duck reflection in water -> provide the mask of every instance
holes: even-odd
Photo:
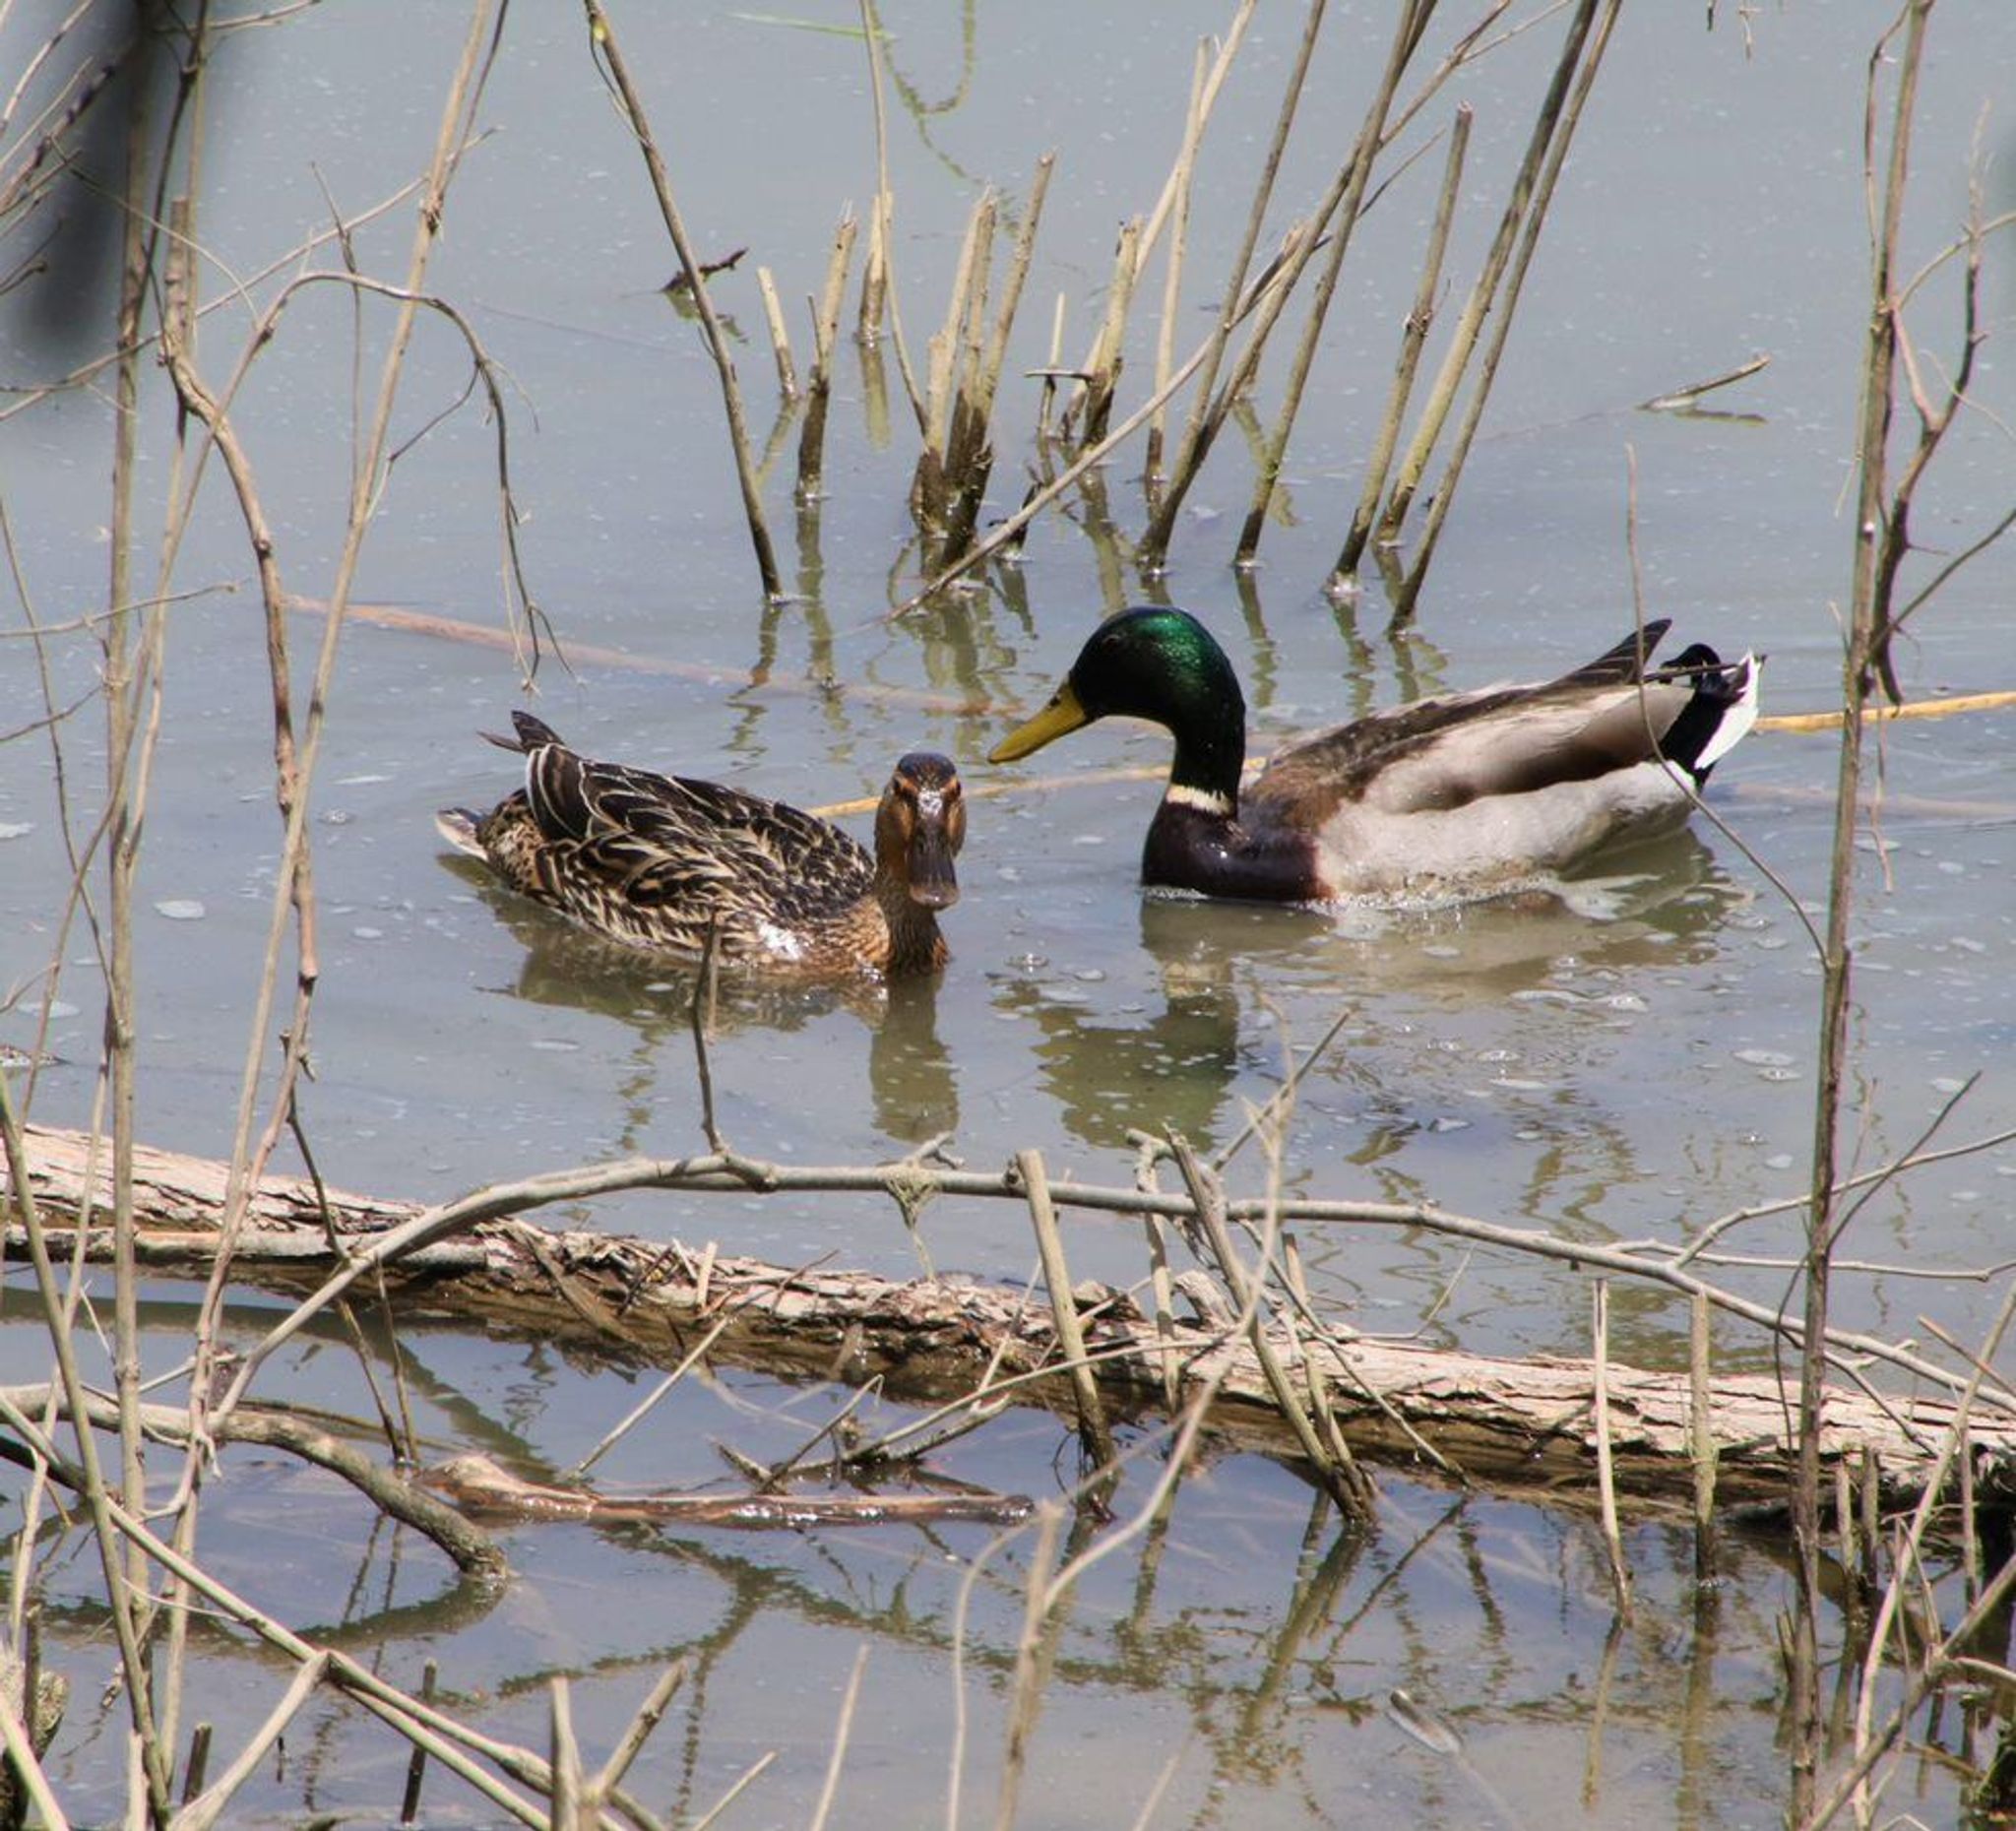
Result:
[[[1053,957],[1014,977],[996,976],[995,1006],[1030,1017],[1041,1035],[1034,1050],[1041,1078],[1072,1135],[1102,1151],[1123,1147],[1129,1130],[1180,1130],[1200,1147],[1221,1145],[1282,1083],[1284,1043],[1307,1049],[1349,1005],[1370,1022],[1401,1007],[1484,1011],[1557,988],[1563,976],[1640,973],[1709,959],[1736,889],[1715,866],[1712,852],[1687,830],[1606,855],[1607,870],[1484,902],[1431,912],[1334,912],[1151,895],[1137,903],[1142,945],[1157,965],[1144,999],[1123,977],[1080,979]],[[1332,1055],[1319,1070],[1319,1081],[1350,1080],[1353,1110],[1370,1132],[1353,1158],[1375,1163],[1424,1123],[1418,1084],[1384,1086],[1358,1051]]]
[[[662,1143],[667,1111],[691,1111],[691,1015],[700,980],[695,970],[588,933],[504,888],[485,867],[462,855],[443,854],[443,864],[465,882],[524,952],[515,981],[495,989],[533,1004],[593,1013],[619,1021],[635,1033],[636,1042],[617,1087],[623,1116],[615,1146],[622,1150],[644,1149],[647,1136]],[[733,1038],[756,1030],[800,1034],[848,1013],[870,1029],[867,1066],[874,1120],[885,1136],[913,1145],[956,1129],[961,1115],[955,1064],[936,1033],[936,977],[898,979],[885,987],[859,978],[819,984],[794,984],[725,973],[718,977],[710,1039]]]

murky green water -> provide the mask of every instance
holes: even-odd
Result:
[[[805,806],[874,794],[899,751],[954,755],[976,792],[939,985],[729,999],[711,1054],[721,1122],[737,1147],[805,1163],[862,1163],[949,1134],[986,1167],[1040,1146],[1057,1174],[1123,1181],[1130,1127],[1225,1146],[1335,1024],[1299,1085],[1286,1181],[1308,1194],[1434,1202],[1599,1241],[1670,1233],[1797,1188],[1804,1177],[1817,978],[1797,919],[1743,848],[1809,904],[1823,888],[1834,764],[1826,738],[1759,734],[1721,770],[1712,804],[1743,844],[1700,823],[1559,900],[1343,924],[1302,913],[1144,902],[1133,885],[1154,782],[1077,783],[1107,765],[1161,766],[1161,733],[1102,725],[1011,772],[981,760],[1011,720],[1051,688],[1092,620],[1140,594],[1138,450],[1036,529],[1020,562],[943,609],[886,612],[918,582],[905,510],[913,448],[887,351],[879,375],[845,345],[831,434],[828,497],[806,518],[788,505],[793,426],[767,490],[790,602],[759,593],[698,333],[655,291],[674,264],[571,14],[513,12],[430,286],[465,313],[507,375],[513,481],[529,574],[574,670],[547,660],[539,715],[586,752],[732,782]],[[1586,660],[1630,626],[1631,458],[1646,608],[1686,638],[1768,652],[1767,710],[1824,706],[1851,559],[1856,377],[1866,292],[1859,172],[1862,71],[1876,10],[1774,10],[1704,33],[1700,9],[1642,8],[1618,32],[1536,263],[1415,631],[1389,640],[1378,596],[1340,610],[1318,589],[1355,503],[1440,150],[1396,185],[1363,226],[1305,407],[1259,568],[1228,565],[1251,475],[1229,438],[1185,509],[1166,586],[1234,656],[1256,745],[1420,692],[1538,675]],[[1160,1822],[1775,1820],[1780,1582],[1764,1549],[1731,1548],[1729,1584],[1705,1628],[1691,1597],[1690,1551],[1652,1527],[1635,1542],[1649,1607],[1613,1645],[1599,1541],[1580,1517],[1392,1484],[1376,1534],[1342,1538],[1290,1475],[1241,1459],[1188,1484],[1153,1552],[1111,1560],[1077,1599],[1021,1823],[1132,1822],[1163,1762],[1181,1753]],[[519,702],[506,654],[357,620],[345,635],[315,803],[323,979],[303,1119],[333,1181],[417,1198],[631,1149],[701,1145],[686,985],[649,965],[612,961],[444,854],[433,809],[510,786],[509,761],[476,739]],[[576,1709],[600,1725],[695,1652],[706,1680],[653,1747],[656,1797],[699,1808],[765,1748],[785,1747],[753,1821],[801,1823],[815,1798],[843,1683],[863,1640],[872,1647],[844,1797],[852,1821],[942,1815],[959,1585],[987,1535],[690,1538],[541,1527],[514,1535],[512,1592],[471,1612],[401,1616],[382,1657],[412,1682],[422,1659],[494,1728],[538,1741],[543,1679],[585,1676]],[[1068,9],[914,9],[889,47],[911,90],[890,134],[903,311],[914,347],[935,329],[976,181],[1017,205],[1040,152],[1060,154],[1011,371],[1042,363],[1060,293],[1067,360],[1091,338],[1118,220],[1152,205],[1178,134],[1203,5],[1089,20]],[[142,1130],[184,1149],[227,1147],[273,887],[269,701],[248,554],[220,475],[171,581],[163,728],[142,867]],[[1880,856],[1864,858],[1851,1129],[1858,1165],[1908,1150],[1969,1076],[1942,1142],[2009,1123],[2007,712],[1898,726],[1885,738]],[[874,149],[859,40],[723,9],[619,20],[703,254],[751,251],[718,285],[760,441],[777,410],[753,269],[768,265],[803,332],[842,206],[874,191]],[[420,167],[464,21],[355,5],[239,35],[217,68],[207,297]],[[501,628],[494,428],[465,409],[454,339],[423,324],[401,399],[402,460],[365,554],[358,598]],[[1415,1233],[1307,1231],[1318,1292],[1364,1326],[1512,1355],[1584,1351],[1586,1286]],[[289,590],[326,596],[351,450],[351,307],[334,288],[302,294],[238,408]],[[1921,1337],[1922,1319],[1977,1337],[1999,1294],[1939,1270],[2005,1258],[2014,1152],[1942,1163],[1894,1185],[1858,1219],[1842,1321]],[[302,1620],[367,1620],[439,1594],[428,1554],[384,1542],[317,1478],[245,1454],[210,1504],[220,1558],[269,1581]],[[103,403],[73,397],[5,422],[0,485],[34,617],[61,625],[101,605],[109,461]],[[543,1351],[439,1336],[432,1423],[560,1467],[628,1407],[634,1381]],[[0,745],[0,1042],[25,1045],[67,880],[45,738]],[[2016,67],[2016,19],[1990,0],[1940,8],[1912,200],[1911,266],[1955,232],[1992,73]],[[917,1250],[886,1205],[631,1197],[594,1211],[597,1226],[905,1272]],[[1270,12],[1228,84],[1193,221],[1182,344],[1203,334],[1300,27]],[[718,1473],[707,1441],[780,1454],[836,1404],[736,1380],[668,1412],[611,1479],[693,1482]],[[2014,685],[2005,634],[2016,548],[1963,571],[1900,651],[1913,697]],[[1479,110],[1451,272],[1467,275],[1498,208],[1556,30],[1515,39],[1463,84]],[[964,1783],[970,1817],[992,1812],[1025,1545],[976,1582]],[[2007,436],[1985,413],[1942,457],[1915,525],[1934,565],[2011,504]],[[1337,144],[1300,146],[1284,170],[1280,220],[1315,193],[1355,126],[1385,11],[1332,19],[1315,92]],[[271,1806],[382,1798],[405,1755],[333,1712]],[[79,929],[33,1116],[90,1114],[99,997]],[[1017,1278],[1035,1250],[1018,1216],[940,1203],[921,1222],[936,1266]],[[1039,1494],[1069,1475],[1046,1419],[997,1424],[951,1472]],[[1684,1315],[1663,1296],[1618,1293],[1612,1352],[1652,1363],[1684,1355]],[[0,730],[43,716],[17,593],[0,620]],[[1003,408],[990,515],[1025,488],[1035,384],[1016,381]],[[82,1799],[119,1784],[109,1714],[66,1731],[64,1777]],[[1473,1765],[1428,1753],[1384,1714],[1395,1685],[1450,1716]],[[1770,366],[1683,417],[1634,405],[1766,352]],[[1131,1282],[1138,1235],[1076,1227],[1076,1276]],[[295,1362],[289,1384],[362,1411],[351,1363],[333,1342]],[[63,726],[69,790],[88,811],[102,770],[94,706]],[[163,488],[172,456],[164,381],[153,373],[144,426],[147,488]],[[95,652],[71,633],[51,643],[59,704],[87,692]],[[2007,241],[1990,250],[1984,304],[1999,333],[2016,304]],[[257,1711],[279,1678],[220,1657],[220,1693]],[[1950,288],[1918,321],[1931,364],[1957,348]],[[206,364],[229,363],[246,316],[227,302],[206,323]],[[367,265],[396,275],[405,208],[365,232]],[[1978,390],[2004,426],[2015,404],[1991,341]],[[1737,1248],[1784,1255],[1790,1219],[1760,1223]],[[1727,1274],[1751,1295],[1782,1296],[1769,1263]],[[13,1330],[10,1362],[39,1367],[32,1331]],[[1251,1146],[1234,1163],[1249,1189],[1264,1176]],[[5,369],[31,377],[37,352],[11,347]]]

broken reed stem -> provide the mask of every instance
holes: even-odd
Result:
[[[1592,1285],[1592,1360],[1595,1444],[1601,1520],[1618,1614],[1627,1616],[1631,1608],[1631,1587],[1617,1516],[1609,1407],[1607,1281],[1598,1278]]]
[[[1376,518],[1424,346],[1435,315],[1435,305],[1472,128],[1473,111],[1467,103],[1458,105],[1450,136],[1441,186],[1414,303],[1406,321],[1387,407],[1371,452],[1357,508],[1328,584],[1335,595],[1354,586],[1357,567]]]
[[[767,266],[759,265],[756,270],[758,285],[772,344],[781,397],[788,403],[795,401],[799,393],[796,371],[785,317],[772,271]]]
[[[708,1037],[716,1018],[718,986],[719,947],[719,916],[709,918],[700,967],[689,1005],[689,1025],[695,1048],[697,1081],[701,1100],[701,1126],[711,1149],[720,1153],[725,1149],[717,1121]]]
[[[669,182],[669,176],[600,0],[583,0],[594,49],[599,54],[599,65],[642,154],[661,215],[678,256],[719,379],[741,498],[765,597],[773,601],[783,598],[781,577],[766,522],[733,358],[711,297],[701,264],[690,242]]]
[[[1344,1479],[1348,1481],[1358,1497],[1361,1517],[1369,1518],[1376,1495],[1368,1479],[1363,1475],[1337,1421],[1328,1386],[1311,1357],[1303,1354],[1304,1390],[1309,1407],[1321,1427],[1322,1438]],[[1283,1231],[1281,1238],[1284,1280],[1295,1306],[1282,1312],[1281,1320],[1289,1329],[1299,1350],[1299,1326],[1294,1319],[1297,1309],[1304,1318],[1316,1315],[1295,1235]]]
[[[823,292],[814,308],[814,354],[807,394],[806,411],[800,434],[795,499],[801,504],[816,500],[822,492],[824,439],[831,395],[833,358],[838,340],[838,328],[849,267],[858,228],[857,220],[850,214],[843,218],[836,230]]]
[[[1171,1132],[1168,1142],[1192,1199],[1199,1233],[1208,1246],[1243,1318],[1243,1332],[1258,1360],[1270,1390],[1322,1485],[1348,1517],[1361,1521],[1368,1517],[1372,1496],[1354,1463],[1341,1462],[1318,1434],[1269,1337],[1265,1324],[1265,1260],[1259,1273],[1249,1272],[1235,1251],[1226,1221],[1226,1205],[1222,1186],[1198,1161],[1186,1138]],[[1278,1236],[1278,1216],[1269,1214],[1269,1243]]]
[[[416,1743],[411,1749],[398,1822],[403,1826],[411,1824],[417,1817],[424,1785],[427,1757],[426,1751]],[[419,1697],[423,1704],[431,1705],[437,1690],[439,1672],[438,1660],[429,1657],[423,1665]]]
[[[1194,169],[1203,130],[1210,39],[1201,39],[1196,48],[1183,139],[1164,194],[1172,225],[1166,265],[1161,316],[1157,335],[1155,379],[1158,390],[1166,385],[1172,363],[1176,317],[1179,306]],[[1165,414],[1160,409],[1150,420],[1146,443],[1144,474],[1150,511],[1160,499],[1163,446],[1166,432]]]
[[[1208,339],[1157,392],[1128,415],[1116,429],[1081,455],[1041,488],[1031,491],[1017,511],[994,526],[984,538],[974,543],[964,554],[944,565],[924,586],[887,612],[885,620],[893,621],[911,613],[997,550],[1019,541],[1036,515],[1093,472],[1192,378],[1210,354],[1213,339]],[[1285,281],[1277,271],[1240,300],[1233,322],[1266,305]]]
[[[605,1798],[613,1796],[688,1675],[690,1662],[683,1656],[668,1665],[631,1720],[594,1783],[598,1794]]]
[[[1200,468],[1211,435],[1207,421],[1217,376],[1231,336],[1245,305],[1246,283],[1322,22],[1326,0],[1310,0],[1296,56],[1277,118],[1238,249],[1224,284],[1218,319],[1202,350],[1203,375],[1162,496],[1139,544],[1137,563],[1152,573],[1165,567],[1175,519],[1188,487]]]
[[[1081,397],[1083,404],[1083,442],[1096,443],[1105,435],[1124,355],[1125,327],[1138,276],[1141,223],[1138,218],[1123,223],[1117,239],[1105,312]],[[1067,410],[1067,430],[1071,418]]]
[[[1696,1293],[1690,1303],[1689,1361],[1691,1457],[1694,1481],[1695,1569],[1697,1584],[1712,1583],[1716,1573],[1716,1539],[1714,1509],[1719,1452],[1712,1426],[1711,1343],[1711,1311],[1706,1297]]]
[[[298,1668],[284,1694],[221,1777],[175,1814],[174,1831],[208,1831],[220,1821],[240,1790],[265,1765],[274,1746],[279,1743],[325,1677],[331,1657],[324,1651]]]
[[[555,1674],[548,1682],[548,1713],[550,1784],[550,1831],[590,1831],[598,1813],[584,1777],[579,1743],[572,1723],[570,1687],[565,1673]]]
[[[971,324],[983,303],[997,205],[992,188],[983,188],[970,214],[947,301],[945,323],[929,342],[923,442],[927,453],[942,456],[949,442],[954,376],[962,367]]]
[[[1496,231],[1452,334],[1452,338],[1401,465],[1379,530],[1379,540],[1395,545],[1449,413],[1512,253],[1518,228],[1536,185],[1575,67],[1594,18],[1596,0],[1580,1]]]
[[[1174,1288],[1168,1256],[1167,1224],[1162,1216],[1149,1215],[1142,1218],[1150,1261],[1150,1289],[1153,1301],[1153,1318],[1158,1335],[1164,1345],[1159,1360],[1166,1409],[1173,1413],[1179,1402],[1181,1373],[1174,1342]]]
[[[1414,0],[1401,11],[1379,86],[1368,105],[1355,143],[1311,227],[1317,235],[1327,221],[1331,243],[1285,384],[1282,403],[1258,466],[1251,502],[1235,552],[1235,563],[1247,567],[1253,562],[1319,340],[1327,318],[1397,91],[1436,1]]]
[[[584,1480],[595,1465],[662,1401],[681,1381],[694,1365],[702,1361],[720,1338],[736,1320],[733,1308],[717,1320],[713,1327],[681,1359],[674,1368],[584,1456],[564,1473],[563,1482],[574,1483]]]
[[[946,484],[951,500],[943,531],[943,550],[954,555],[970,544],[992,468],[991,420],[1014,320],[1033,260],[1035,240],[1055,163],[1055,153],[1046,153],[1038,159],[991,328],[964,372],[945,455]]]
[[[1411,619],[1481,417],[1512,328],[1524,281],[1541,236],[1553,192],[1620,11],[1622,0],[1606,0],[1593,33],[1587,33],[1588,47],[1564,109],[1553,88],[1543,109],[1543,120],[1560,119],[1547,138],[1545,158],[1496,312],[1495,326],[1425,523],[1418,550],[1392,614],[1397,622]],[[1583,23],[1596,2],[1589,0],[1571,30],[1569,43],[1557,73],[1557,83],[1575,67],[1584,39]]]
[[[1096,1470],[1110,1469],[1116,1460],[1116,1450],[1096,1380],[1088,1363],[1088,1354],[1040,1152],[1032,1148],[1019,1153],[1014,1161],[1038,1241],[1045,1283],[1049,1291],[1060,1352],[1067,1362],[1078,1409],[1081,1439]]]

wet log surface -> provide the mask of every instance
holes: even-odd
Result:
[[[826,1267],[793,1269],[623,1235],[549,1229],[510,1218],[483,1220],[384,1265],[399,1314],[455,1320],[596,1346],[614,1357],[672,1366],[717,1327],[709,1357],[785,1378],[880,1379],[891,1398],[933,1404],[974,1392],[992,1365],[994,1385],[1055,1363],[1056,1336],[1044,1294],[947,1277],[899,1280]],[[1593,1499],[1596,1480],[1593,1365],[1585,1359],[1505,1359],[1337,1332],[1319,1341],[1305,1329],[1271,1339],[1301,1391],[1317,1379],[1355,1454],[1432,1475],[1424,1444],[1466,1480]],[[1228,1445],[1292,1457],[1295,1443],[1250,1342],[1203,1315],[1157,1322],[1114,1294],[1089,1303],[1080,1290],[1086,1335],[1107,1404],[1136,1416],[1162,1411],[1171,1369],[1179,1402],[1219,1379],[1210,1428]],[[327,1189],[327,1215],[310,1182],[274,1175],[256,1190],[234,1257],[234,1277],[273,1290],[305,1292],[340,1268],[329,1233],[352,1253],[427,1213],[421,1205]],[[1929,1478],[1958,1408],[1947,1393],[1876,1393],[1838,1385],[1826,1395],[1824,1455],[1858,1473],[1873,1465],[1890,1498],[1913,1495]],[[1619,1493],[1643,1501],[1685,1503],[1693,1490],[1687,1376],[1611,1364],[1607,1376],[1612,1457]],[[216,1254],[227,1173],[221,1164],[143,1147],[135,1155],[142,1262],[160,1275],[207,1276]],[[1714,1379],[1710,1403],[1721,1504],[1777,1503],[1789,1483],[1794,1391],[1767,1374],[1731,1374]],[[55,1256],[66,1256],[86,1182],[88,1140],[80,1134],[31,1127],[33,1193]],[[2016,1416],[1982,1408],[1967,1421],[1978,1499],[2016,1495]],[[1014,1386],[1014,1399],[1070,1414],[1075,1401],[1059,1372]],[[93,1217],[88,1256],[108,1255],[111,1237]],[[8,1200],[9,1254],[24,1252],[21,1218]]]

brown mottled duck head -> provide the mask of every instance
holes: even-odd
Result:
[[[966,815],[962,786],[954,763],[940,754],[918,751],[901,757],[881,799],[875,820],[875,850],[879,873],[903,884],[912,903],[933,911],[952,907],[960,898],[954,862],[966,836]]]

